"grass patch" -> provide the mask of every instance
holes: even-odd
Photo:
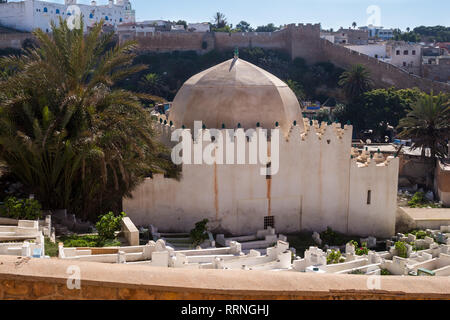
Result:
[[[58,257],[58,243],[54,243],[47,237],[45,237],[45,255],[52,257]]]
[[[59,241],[64,243],[64,247],[107,247],[120,246],[121,244],[119,240],[113,239],[104,240],[99,237],[101,236],[95,235],[85,235],[81,236],[77,235],[72,235],[70,236],[66,236],[59,238]]]
[[[416,192],[409,202],[408,201],[408,205],[412,208],[429,208],[427,207],[434,208],[439,208],[443,207],[441,205],[428,200],[425,197],[425,193],[423,192]]]

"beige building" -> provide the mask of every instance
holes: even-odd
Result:
[[[216,231],[226,232],[235,235],[252,233],[271,225],[280,232],[287,233],[302,230],[322,231],[329,227],[348,234],[387,236],[393,235],[395,226],[398,171],[399,159],[392,157],[384,158],[379,152],[371,156],[367,151],[360,154],[351,147],[352,135],[352,125],[345,125],[320,123],[302,118],[302,109],[293,93],[284,82],[267,72],[245,61],[235,58],[197,74],[187,81],[176,96],[167,123],[156,122],[162,141],[171,146],[178,142],[170,142],[172,133],[181,128],[181,133],[190,135],[193,121],[202,121],[205,126],[200,132],[201,141],[211,141],[212,128],[220,128],[221,140],[215,138],[213,150],[217,150],[222,146],[232,146],[222,154],[214,152],[213,164],[182,164],[182,176],[179,181],[155,174],[152,178],[146,179],[133,193],[133,198],[123,200],[123,209],[137,225],[153,224],[165,231],[186,232],[193,228],[195,223],[206,218],[210,221],[210,227]],[[245,129],[248,137],[244,144],[246,161],[252,150],[270,154],[270,167],[274,167],[275,159],[278,157],[279,169],[275,175],[261,175],[261,164],[221,164],[228,155],[237,149],[235,135],[244,134]],[[277,140],[272,136],[265,149],[253,143],[252,131],[259,133],[262,128],[272,129],[278,126],[280,133]],[[193,154],[195,147],[204,150],[209,147],[190,140],[189,145]],[[189,151],[185,157],[194,158]]]
[[[389,62],[390,63],[407,71],[413,73],[417,75],[421,75],[422,57],[422,45],[414,43],[396,42],[389,42],[386,46],[387,57],[390,57]]]

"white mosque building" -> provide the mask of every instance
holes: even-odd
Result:
[[[257,66],[236,57],[195,75],[186,81],[175,98],[167,120],[162,114],[155,125],[161,134],[162,141],[172,147],[178,142],[171,142],[172,134],[177,132],[190,138],[194,121],[202,121],[199,140],[188,140],[189,149],[183,149],[183,157],[195,160],[195,149],[205,150],[210,147],[199,143],[200,139],[216,145],[212,148],[215,159],[210,163],[183,162],[181,180],[169,179],[158,173],[147,179],[133,192],[132,197],[123,200],[123,209],[136,225],[156,225],[161,231],[187,232],[193,228],[195,223],[206,218],[212,230],[237,235],[250,234],[268,226],[275,227],[277,231],[287,233],[307,230],[320,232],[329,227],[337,231],[353,235],[386,237],[394,235],[395,230],[399,161],[396,157],[385,157],[379,152],[371,154],[366,150],[361,153],[352,147],[352,126],[335,123],[320,123],[302,118],[302,109],[294,94],[284,82]],[[264,147],[253,144],[255,135],[263,129],[279,128],[279,135],[275,140],[270,136],[263,152],[268,152],[271,167],[277,155],[279,164],[275,175],[261,175],[261,164],[251,164],[248,159],[251,150]],[[244,151],[247,161],[243,164],[222,164],[228,156],[236,151],[238,136],[244,136]],[[222,133],[219,139],[211,139],[218,132]]]
[[[135,12],[132,8],[130,0],[109,0],[107,5],[97,5],[97,1],[92,1],[90,5],[82,4],[77,3],[77,0],[65,0],[64,4],[50,2],[46,1],[26,0],[15,2],[7,1],[4,3],[0,3],[0,26],[7,27],[22,31],[29,32],[39,28],[48,33],[51,29],[50,24],[52,20],[58,24],[60,16],[65,20],[71,19],[78,14],[82,15],[84,22],[85,28],[89,27],[103,19],[106,25],[115,27],[123,23],[135,22]]]

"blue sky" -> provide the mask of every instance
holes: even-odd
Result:
[[[219,1],[213,0],[195,0],[191,1],[183,0],[160,1],[156,0],[131,0],[136,11],[137,21],[158,19],[171,20],[181,19],[191,22],[200,22],[211,21],[215,12],[219,11],[225,14],[229,23],[236,25],[239,21],[244,20],[255,26],[266,24],[271,22],[277,25],[292,23],[321,23],[323,28],[330,28],[349,27],[354,20],[358,26],[366,25],[369,15],[365,12],[370,5],[377,5],[380,9],[381,26],[397,28],[404,30],[408,27],[412,28],[421,25],[441,25],[450,26],[450,0],[444,0],[339,0],[223,0]],[[108,0],[96,0],[100,4],[106,4]],[[79,2],[88,4],[91,0],[78,0]],[[51,2],[64,2],[64,0],[52,0]]]

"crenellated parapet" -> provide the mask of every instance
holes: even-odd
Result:
[[[290,127],[287,137],[280,133],[280,142],[285,139],[285,142],[323,141],[329,144],[333,142],[350,139],[352,134],[352,126],[348,124],[342,126],[339,122],[332,123],[322,122],[320,123],[316,120],[310,120],[306,118],[303,118],[301,123],[294,122]],[[209,130],[218,131],[225,137],[231,138],[230,134],[230,130],[234,130],[237,133],[242,131],[249,141],[252,137],[252,132],[257,132],[263,129],[267,130],[267,139],[270,140],[272,130],[281,129],[278,122],[271,128],[261,128],[258,123],[255,124],[255,128],[245,129],[241,128],[239,123],[235,128],[227,128],[223,125],[221,129],[206,128],[204,125],[201,129],[201,132],[211,134]],[[157,120],[155,120],[154,126],[159,135],[162,142],[170,142],[172,133],[177,129],[181,129],[190,132],[190,130],[185,128],[184,126],[180,128],[175,127],[172,122],[168,122],[164,116],[157,115]],[[234,134],[234,139],[236,139],[238,135]],[[168,143],[168,145],[172,145],[174,143]]]

